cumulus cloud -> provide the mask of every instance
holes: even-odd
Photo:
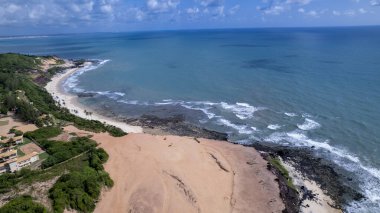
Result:
[[[219,7],[223,5],[224,1],[222,0],[201,0],[200,3],[202,6],[207,7]]]
[[[286,0],[286,3],[289,4],[295,4],[306,5],[310,3],[312,1],[310,0]]]
[[[161,13],[170,11],[177,8],[177,7],[180,2],[179,0],[147,0],[147,7],[149,11],[157,13]]]
[[[63,2],[59,0],[46,0],[42,1],[36,0],[30,0],[26,1],[20,0],[8,1],[4,0],[0,0],[1,7],[0,10],[0,25],[26,25],[30,24],[35,25],[77,25],[89,23],[94,23],[113,17],[113,5],[117,4],[118,0],[80,0],[73,2]]]
[[[261,11],[265,14],[276,15],[278,15],[285,11],[292,9],[293,6],[301,6],[310,4],[313,1],[311,0],[270,0],[272,1],[267,0],[263,0],[263,4],[264,3],[267,5],[257,7],[257,10]]]

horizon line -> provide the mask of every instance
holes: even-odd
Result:
[[[113,33],[137,33],[160,32],[164,32],[187,31],[206,31],[211,30],[209,31],[228,30],[244,30],[267,29],[310,29],[314,28],[318,29],[325,28],[350,28],[373,27],[380,27],[380,25],[342,25],[330,26],[326,26],[320,25],[322,26],[296,26],[274,27],[233,27],[221,28],[217,27],[213,28],[187,28],[169,29],[155,30],[157,29],[147,30],[115,31],[104,31],[84,32],[62,33],[40,34],[26,34],[4,35],[0,35],[0,39],[9,38],[36,37],[57,36],[66,35],[89,34]]]

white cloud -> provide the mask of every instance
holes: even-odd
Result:
[[[6,7],[6,11],[9,13],[14,13],[22,8],[20,7],[22,6],[19,6],[14,4],[10,4]]]
[[[359,11],[359,13],[364,14],[368,13],[366,12],[368,11],[363,8],[361,8],[357,11]]]
[[[262,0],[263,3],[267,5],[265,6],[257,7],[258,10],[263,12],[265,14],[277,15],[281,14],[281,13],[292,9],[293,7],[307,5],[311,3],[313,1],[311,0],[270,0],[272,1],[266,0]]]
[[[207,7],[218,7],[222,5],[223,5],[223,0],[201,0],[200,3],[202,6]]]
[[[333,10],[332,12],[334,16],[340,16],[341,14],[341,12],[339,11]]]
[[[286,9],[284,7],[279,5],[276,5],[272,7],[264,10],[263,11],[265,14],[278,15]]]
[[[147,0],[147,7],[150,11],[159,13],[163,12],[167,12],[171,10],[176,9],[176,8],[180,2],[179,0]]]
[[[195,7],[193,8],[189,8],[185,11],[189,14],[196,14],[200,12],[199,8]]]
[[[108,4],[104,4],[106,5],[102,5],[100,8],[101,11],[105,13],[112,13],[113,12],[113,8],[112,5]]]
[[[289,4],[296,4],[305,5],[309,4],[312,0],[286,0],[286,3]]]
[[[346,10],[346,12],[345,10],[343,14],[347,16],[355,16],[356,15],[356,11],[354,10]]]
[[[240,5],[236,5],[234,6],[228,10],[228,13],[232,15],[233,15],[240,9]]]
[[[307,15],[314,17],[318,17],[318,12],[314,10],[312,10],[308,12]]]
[[[371,6],[380,6],[380,1],[378,0],[371,0],[370,3]]]
[[[14,26],[27,26],[31,24],[33,26],[42,25],[40,26],[51,25],[57,26],[62,25],[68,25],[73,26],[83,24],[91,24],[96,23],[114,16],[113,11],[114,5],[117,4],[118,0],[82,0],[72,1],[68,3],[60,0],[27,0],[29,1],[19,0],[6,1],[0,0],[1,7],[0,8],[0,25],[6,25],[11,24]]]

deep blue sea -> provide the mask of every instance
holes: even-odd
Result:
[[[317,28],[218,30],[150,32],[130,33],[104,33],[46,36],[0,37],[0,52],[15,52],[42,55],[55,55],[71,59],[98,59],[96,66],[88,67],[69,79],[64,86],[69,92],[89,91],[98,93],[97,97],[80,100],[95,109],[107,109],[119,116],[136,117],[145,114],[151,114],[164,117],[181,114],[189,121],[197,125],[220,131],[229,132],[232,141],[248,144],[258,140],[292,146],[314,147],[316,154],[332,160],[351,174],[367,198],[364,202],[352,204],[347,210],[354,212],[380,212],[380,27],[353,27],[349,28]]]

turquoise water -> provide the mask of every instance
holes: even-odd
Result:
[[[201,126],[229,133],[232,140],[248,144],[257,140],[294,146],[314,147],[317,154],[332,160],[352,174],[369,200],[352,205],[348,211],[357,212],[380,212],[380,27],[362,27],[356,28],[265,29],[249,30],[178,31],[166,32],[118,33],[86,34],[15,38],[0,38],[0,52],[18,52],[43,55],[56,55],[67,58],[99,59],[100,65],[85,69],[65,83],[65,88],[70,91],[90,91],[99,93],[97,97],[81,101],[95,108],[106,108],[117,114],[132,117],[144,114],[152,114],[163,116],[182,114],[191,122]]]

